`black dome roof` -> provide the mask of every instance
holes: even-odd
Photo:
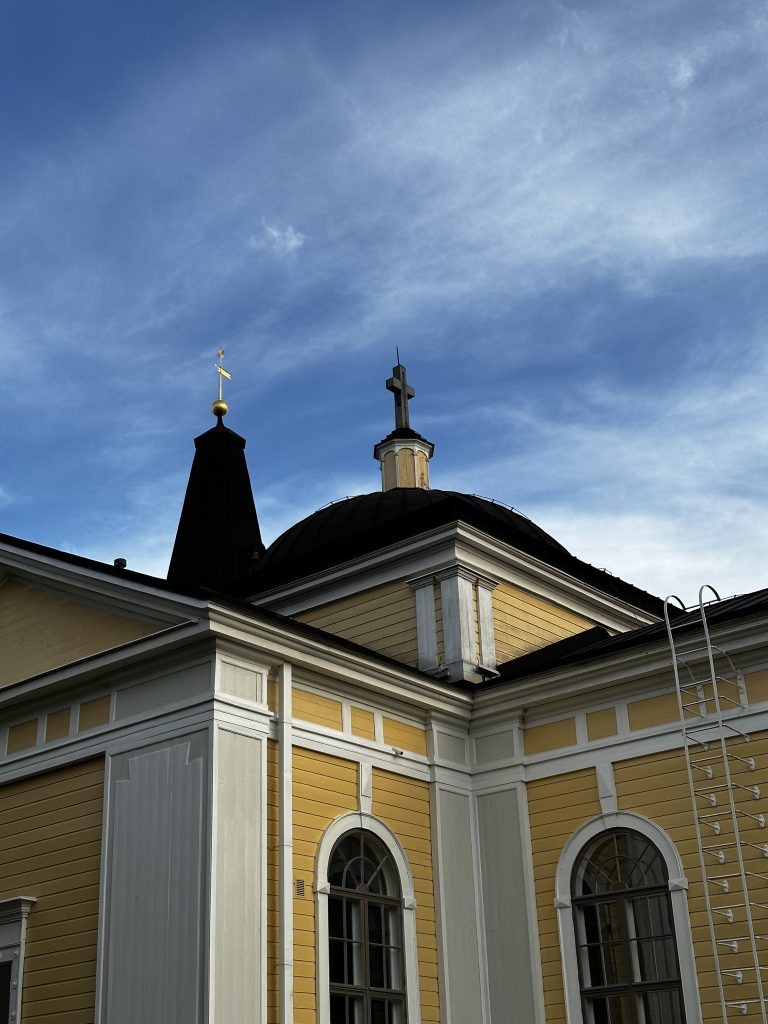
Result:
[[[446,524],[462,521],[515,548],[590,584],[598,589],[658,615],[663,613],[663,605],[659,599],[571,555],[565,547],[519,512],[488,499],[458,492],[415,488],[394,488],[389,490],[346,498],[320,509],[288,529],[269,546],[248,576],[234,582],[226,589],[239,595],[251,596],[285,583],[311,575]]]
[[[307,575],[307,559],[326,567],[329,563],[348,559],[451,521],[459,520],[483,527],[496,536],[499,531],[509,535],[509,542],[517,546],[530,545],[538,550],[553,549],[567,554],[566,549],[524,516],[504,506],[483,498],[451,491],[431,490],[410,487],[393,489],[345,498],[319,510],[287,530],[269,546],[258,566],[258,572],[273,570],[288,563],[301,562],[301,575]]]

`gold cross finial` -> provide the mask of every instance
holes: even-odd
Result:
[[[227,379],[231,380],[231,374],[221,365],[225,353],[223,348],[220,348],[217,353],[219,362],[215,364],[217,372],[218,382],[218,398],[212,405],[212,413],[220,419],[228,412],[228,406],[222,397],[222,378],[226,377]]]

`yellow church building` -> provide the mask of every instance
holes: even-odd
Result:
[[[411,388],[399,362],[387,384],[395,399],[396,428],[373,449],[381,469],[382,490],[332,503],[263,546],[241,437],[225,426],[226,402],[213,403],[216,425],[198,438],[167,580],[0,535],[0,1024],[720,1024],[768,1021],[768,590],[725,600],[705,589],[700,606],[687,612],[582,561],[520,513],[485,498],[429,488],[433,444],[410,427]]]

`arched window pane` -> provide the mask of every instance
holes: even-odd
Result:
[[[328,879],[331,886],[328,903],[328,927],[331,1024],[406,1024],[401,887],[396,867],[388,850],[377,837],[363,830],[346,833],[334,848],[329,861]]]
[[[666,866],[658,850],[646,837],[630,830],[615,830],[601,835],[586,846],[575,866],[572,881],[573,908],[580,980],[585,1024],[684,1024],[682,992]]]

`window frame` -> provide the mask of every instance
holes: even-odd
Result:
[[[0,1021],[0,1024],[19,1024],[21,1011],[24,953],[27,917],[37,898],[32,897],[15,897],[0,901],[0,963],[11,963],[9,1011],[8,1022]]]
[[[566,844],[559,859],[555,879],[555,900],[561,949],[566,1017],[568,1024],[584,1024],[584,1020],[571,887],[574,869],[584,850],[593,840],[608,832],[629,830],[639,833],[654,845],[666,866],[668,877],[667,887],[670,897],[684,1009],[688,1021],[701,1020],[701,1010],[687,901],[688,881],[684,874],[679,854],[668,835],[652,821],[639,815],[627,812],[615,812],[605,814],[586,823],[576,830]]]
[[[327,877],[331,855],[336,845],[347,833],[359,831],[369,832],[384,845],[392,859],[400,883],[402,917],[403,965],[405,988],[405,1004],[408,1024],[421,1024],[418,961],[416,933],[416,903],[411,872],[404,852],[395,834],[380,820],[369,814],[356,812],[343,815],[334,820],[324,834],[318,848],[315,885],[316,905],[317,1006],[318,1024],[330,1024],[329,930],[328,923],[328,905],[331,887]]]

